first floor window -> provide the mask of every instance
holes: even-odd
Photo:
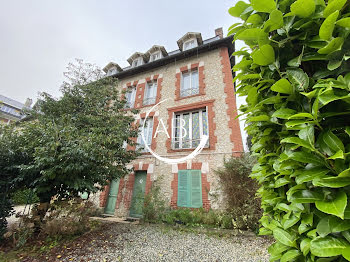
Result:
[[[153,81],[151,82],[147,82],[143,103],[143,105],[148,105],[155,104],[156,100],[157,90],[157,81]]]
[[[198,110],[189,112],[175,113],[173,123],[173,128],[172,145],[173,149],[178,149],[195,148],[198,146],[203,135],[208,135],[208,118],[206,109],[202,109]],[[209,145],[209,141],[208,139],[206,146],[207,148]]]
[[[199,85],[198,70],[193,70],[189,72],[187,72],[182,74],[182,84],[180,92],[180,96],[183,97],[199,94]]]
[[[201,170],[178,170],[178,193],[177,206],[182,207],[199,208],[203,206],[202,201],[202,195],[201,174]]]
[[[132,87],[131,89],[130,87],[126,93],[126,101],[125,108],[133,108],[134,106],[136,94],[136,87]]]
[[[144,145],[146,140],[147,145],[150,147],[152,142],[153,128],[153,118],[147,118],[147,120],[143,119],[141,119],[139,129],[139,133],[137,141],[138,145],[137,148],[143,150],[141,151],[145,151]],[[145,141],[142,139],[142,127],[145,122],[144,130],[144,134]]]

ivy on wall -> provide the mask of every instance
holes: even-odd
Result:
[[[249,4],[240,0],[229,12],[232,16],[241,18],[242,22],[232,25],[229,29],[229,35],[234,34],[235,40],[243,40],[249,48],[245,48],[232,54],[241,57],[241,61],[234,66],[233,70],[238,72],[236,77],[238,94],[246,96],[247,104],[240,108],[246,116],[247,132],[252,138],[252,151],[258,158],[258,163],[254,166],[251,176],[257,180],[261,186],[258,192],[261,198],[264,214],[261,220],[260,235],[272,235],[277,240],[269,249],[271,261],[350,261],[350,205],[347,200],[350,196],[350,59],[350,16],[349,3],[345,0],[276,0],[250,0]]]

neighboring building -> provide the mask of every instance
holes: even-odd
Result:
[[[22,112],[23,108],[27,108],[29,109],[32,103],[32,100],[28,98],[24,104],[4,96],[0,95],[0,124],[8,124],[13,121],[17,121],[23,118],[24,116]]]
[[[188,154],[196,148],[203,135],[209,135],[209,141],[200,154],[194,159],[186,163],[170,165],[160,161],[147,152],[132,162],[134,173],[128,175],[118,181],[112,181],[99,196],[99,203],[106,213],[121,217],[142,217],[142,207],[145,194],[149,193],[153,182],[161,187],[161,195],[169,206],[173,208],[183,207],[211,209],[221,209],[225,207],[218,178],[214,171],[223,165],[224,157],[239,156],[243,151],[242,139],[236,109],[236,101],[233,80],[232,67],[234,63],[232,37],[223,38],[222,27],[215,31],[215,37],[203,41],[201,34],[189,32],[177,41],[179,49],[168,53],[163,46],[154,45],[145,53],[136,52],[128,60],[130,66],[123,69],[115,63],[109,63],[104,69],[107,75],[119,79],[118,90],[126,90],[127,108],[136,108],[140,110],[140,116],[136,121],[141,124],[145,121],[145,134],[147,145],[160,156],[170,158],[179,158]],[[153,105],[165,99],[169,99],[149,114],[149,118],[145,120],[146,113]],[[155,132],[163,130],[161,123],[162,121],[172,138],[167,137],[165,133]],[[180,121],[185,124],[183,130],[179,125]],[[142,138],[137,141],[142,145]]]

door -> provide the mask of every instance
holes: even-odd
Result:
[[[117,198],[119,186],[119,179],[117,180],[112,180],[111,184],[110,182],[110,187],[107,202],[105,209],[105,213],[108,214],[114,215],[114,214]]]
[[[133,190],[132,199],[130,210],[130,216],[133,217],[142,217],[143,213],[144,200],[145,194],[145,189],[147,173],[146,171],[137,171],[135,174],[135,178]]]

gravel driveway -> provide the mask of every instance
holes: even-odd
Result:
[[[270,243],[266,239],[253,236],[245,236],[225,237],[211,236],[204,234],[184,232],[160,225],[128,224],[113,223],[109,225],[102,232],[96,233],[92,236],[83,238],[79,242],[74,244],[67,249],[55,250],[56,261],[133,261],[179,261],[183,262],[188,261],[232,261],[253,262],[268,261],[268,254],[266,250]]]

